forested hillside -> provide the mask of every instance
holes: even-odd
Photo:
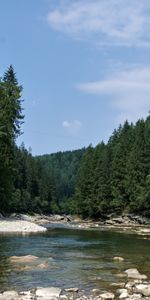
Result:
[[[51,176],[54,180],[56,188],[56,196],[58,205],[61,212],[73,212],[74,208],[74,203],[72,199],[73,194],[74,196],[77,176],[81,160],[86,150],[84,148],[78,150],[61,152],[39,156],[36,157],[35,160],[42,165],[46,173],[50,174]]]
[[[147,215],[150,216],[150,117],[149,115],[145,121],[142,119],[137,121],[136,125],[130,124],[126,121],[124,125],[115,130],[106,145],[102,142],[94,148],[91,146],[87,149],[80,166],[74,199],[77,206],[77,212],[84,217],[92,217],[96,218],[114,212],[118,214],[129,212]]]
[[[90,146],[79,150],[62,152],[34,157],[30,152],[26,150],[24,145],[18,148],[16,144],[16,139],[21,133],[21,127],[24,117],[22,107],[22,86],[19,85],[13,68],[11,65],[0,80],[0,213],[20,212],[57,213],[75,213],[80,215],[84,218],[90,217],[97,218],[113,213],[119,214],[129,212],[150,216],[150,116],[145,120],[138,120],[136,124],[129,124],[127,120],[124,124],[114,131],[107,144],[101,142],[95,147]]]

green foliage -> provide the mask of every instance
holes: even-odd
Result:
[[[67,200],[65,199],[70,199],[73,195],[75,191],[75,186],[77,174],[79,167],[81,159],[85,151],[85,149],[79,149],[81,150],[70,151],[60,152],[52,154],[39,156],[35,157],[35,160],[42,165],[45,172],[50,175],[53,179],[55,183],[56,191],[57,206],[59,206],[61,211],[61,207],[63,207],[63,203]]]
[[[97,218],[105,216],[109,213],[116,212],[116,214],[126,212],[132,212],[142,214],[150,212],[150,155],[150,116],[145,120],[139,120],[135,125],[130,124],[126,121],[123,126],[119,126],[118,130],[115,129],[106,146],[103,142],[94,148],[88,148],[81,162],[78,178],[76,186],[75,197],[77,204],[77,212],[84,217],[88,217]]]
[[[10,66],[0,81],[0,213],[13,212],[63,213],[79,214],[83,217],[97,218],[102,217],[112,212],[116,213],[131,212],[150,216],[150,116],[145,120],[138,120],[136,124],[129,124],[127,120],[122,127],[121,124],[118,129],[114,131],[107,144],[103,142],[99,143],[95,148],[90,145],[87,149],[83,149],[72,151],[60,152],[53,154],[36,157],[32,156],[31,152],[26,150],[23,144],[19,149],[15,143],[17,138],[21,133],[21,126],[23,122],[22,106],[22,102],[21,98],[22,88],[18,83],[13,67]]]
[[[10,66],[6,72],[3,78],[0,82],[0,200],[0,211],[10,211],[10,206],[13,189],[14,167],[15,159],[14,161],[15,151],[15,141],[16,137],[20,134],[20,128],[23,118],[21,104],[21,94],[22,88],[18,85],[16,77],[12,66]]]
[[[23,122],[22,105],[21,107],[22,102],[21,97],[22,87],[18,85],[16,75],[12,66],[10,66],[4,75],[2,80],[0,82],[0,213],[15,212],[42,212],[49,213],[53,211],[58,211],[58,207],[55,194],[55,184],[52,178],[32,156],[30,152],[27,151],[23,145],[18,149],[15,144],[16,139],[21,133],[21,126]]]

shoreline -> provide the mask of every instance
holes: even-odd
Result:
[[[15,290],[7,290],[0,293],[0,300],[57,300],[111,300],[116,299],[135,300],[150,299],[150,281],[142,279],[137,279],[133,277],[128,276],[128,280],[121,285],[114,285],[115,288],[114,291],[97,289],[92,289],[87,295],[84,290],[80,290],[80,289],[76,287],[72,287],[64,289],[57,287],[37,287],[31,290],[18,292]],[[135,269],[130,269],[125,271],[126,272],[139,272]],[[144,277],[146,275],[140,275]]]
[[[146,238],[150,238],[150,220],[145,220],[144,218],[145,223],[143,224],[137,221],[138,217],[136,216],[131,218],[127,216],[122,216],[115,218],[108,219],[104,221],[83,220],[78,217],[74,216],[50,215],[43,215],[37,214],[33,215],[21,214],[13,214],[7,217],[0,216],[0,233],[34,233],[43,232],[47,231],[47,224],[59,224],[71,229],[75,229],[84,230],[88,229],[107,230],[115,230],[119,232],[126,233],[130,233],[137,234]]]
[[[23,220],[10,220],[2,219],[4,220],[0,220],[0,233],[33,233],[44,232],[48,230],[44,227],[36,224],[35,223]]]

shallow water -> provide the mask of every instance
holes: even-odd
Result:
[[[56,225],[50,227],[46,233],[30,235],[0,235],[0,290],[4,290],[14,288],[18,290],[25,290],[39,286],[58,286],[62,288],[69,287],[77,287],[89,291],[93,288],[105,289],[109,289],[112,282],[126,281],[117,274],[122,274],[125,269],[134,267],[138,269],[141,273],[146,274],[150,279],[150,240],[146,240],[139,236],[131,234],[108,231],[100,230],[83,230],[58,227]],[[46,269],[41,269],[35,264],[24,263],[20,266],[19,264],[10,262],[9,257],[16,255],[16,256],[29,255],[34,255],[39,257],[38,264],[46,263]],[[120,262],[113,261],[113,256],[122,256],[126,261]],[[26,266],[31,268],[25,270]]]

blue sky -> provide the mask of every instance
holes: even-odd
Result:
[[[23,128],[24,133],[18,140],[19,145],[23,140],[27,148],[31,146],[33,155],[81,148],[90,144],[97,145],[102,139],[106,141],[116,127],[127,119],[134,122],[139,118],[146,117],[150,109],[150,0],[33,0],[0,0],[0,73],[1,76],[11,63],[14,67],[19,81],[23,86],[23,92],[25,121]]]

